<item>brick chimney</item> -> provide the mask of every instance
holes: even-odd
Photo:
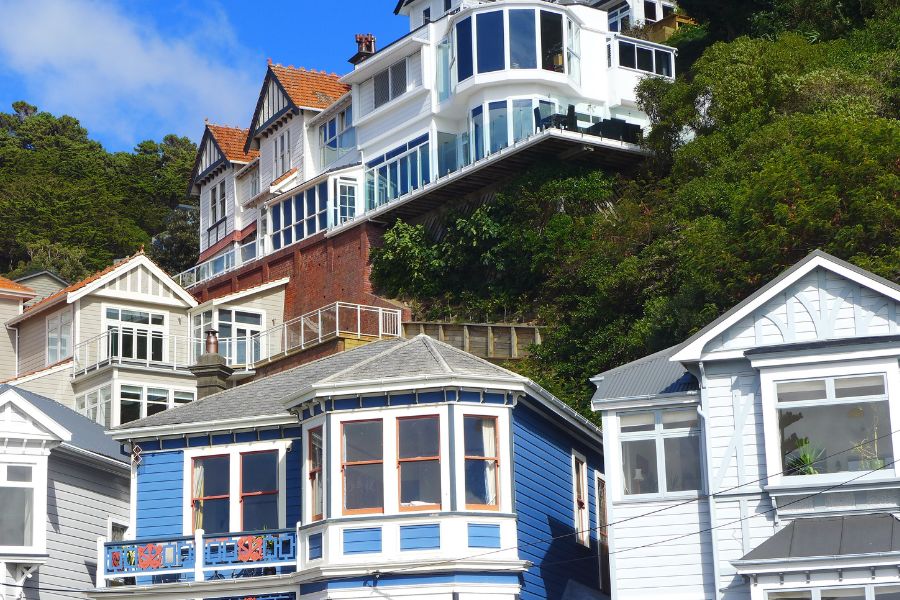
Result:
[[[227,363],[226,358],[219,353],[217,331],[211,329],[206,332],[205,351],[199,358],[195,364],[188,368],[197,379],[197,396],[198,400],[227,389],[229,379],[234,371]]]
[[[357,34],[355,38],[358,48],[357,53],[348,61],[352,64],[357,65],[376,53],[376,38],[370,33],[368,34]]]

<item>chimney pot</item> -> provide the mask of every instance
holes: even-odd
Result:
[[[350,62],[355,65],[360,63],[376,53],[376,39],[374,35],[370,33],[366,34],[357,34],[355,38],[358,48],[356,55],[350,59]]]
[[[213,329],[206,330],[205,347],[205,354],[219,354],[219,343],[217,334],[217,330]]]

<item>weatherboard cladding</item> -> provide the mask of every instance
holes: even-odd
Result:
[[[602,458],[598,452],[576,441],[562,429],[531,408],[520,403],[513,411],[514,479],[515,507],[520,558],[535,564],[523,576],[522,600],[557,600],[561,598],[569,580],[573,579],[594,589],[599,588],[598,551],[597,544],[596,485],[594,472],[603,472]],[[575,526],[572,456],[573,449],[585,456],[588,470],[589,522],[591,548],[579,544],[574,536]],[[553,566],[541,566],[548,563],[573,560],[582,562],[564,563]]]
[[[248,419],[289,415],[283,404],[285,400],[311,391],[316,384],[349,384],[357,382],[416,376],[492,377],[525,381],[522,377],[426,336],[419,336],[409,340],[384,340],[326,357],[310,363],[212,395],[197,401],[118,427],[119,430],[217,421],[223,419]]]
[[[682,348],[683,344],[679,344],[597,375],[603,379],[596,382],[596,390],[593,399],[598,400],[652,396],[663,394],[675,394],[696,391],[698,387],[696,378],[685,370],[681,363],[674,363],[669,360]]]
[[[136,538],[181,536],[183,532],[183,495],[184,491],[183,472],[183,464],[184,456],[182,451],[144,454],[137,470],[136,531]]]

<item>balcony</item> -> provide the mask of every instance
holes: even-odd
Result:
[[[109,366],[128,366],[167,370],[183,370],[193,363],[192,340],[185,336],[167,335],[157,331],[121,327],[110,329],[75,346],[73,350],[73,363],[72,378],[79,377]]]
[[[172,277],[182,288],[188,288],[201,282],[234,270],[249,262],[253,261],[262,256],[261,248],[261,241],[254,240],[197,265]]]
[[[299,569],[296,528],[227,534],[206,534],[200,529],[192,536],[160,538],[148,538],[130,541],[107,542],[102,538],[98,539],[97,587],[101,588],[116,585],[134,585],[145,577],[152,578],[153,583],[184,581],[203,581],[219,579],[235,579],[293,572]]]

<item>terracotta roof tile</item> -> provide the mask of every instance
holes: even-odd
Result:
[[[274,186],[279,184],[287,179],[291,176],[298,172],[298,168],[296,167],[289,170],[274,180],[269,186]]]
[[[340,82],[340,76],[322,71],[309,70],[276,64],[271,64],[270,68],[294,103],[298,106],[319,109],[325,109],[349,91],[350,87]]]
[[[24,294],[35,294],[34,290],[28,287],[11,280],[4,277],[0,276],[0,291],[6,291]]]
[[[208,130],[224,153],[227,160],[234,162],[248,163],[259,156],[259,150],[244,151],[244,147],[249,131],[248,129],[218,125],[207,123]]]

